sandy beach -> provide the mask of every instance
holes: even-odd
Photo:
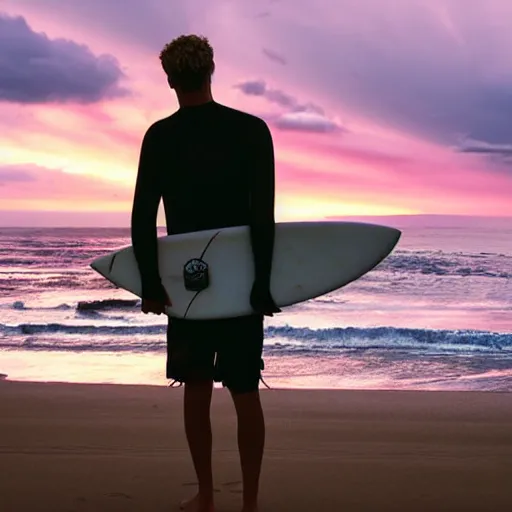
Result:
[[[262,512],[301,511],[512,511],[512,393],[372,391],[317,391],[263,390],[262,396],[267,418],[267,444],[261,487]],[[0,381],[0,449],[1,455],[0,508],[3,512],[174,511],[180,499],[195,492],[195,479],[183,432],[181,403],[183,390],[164,387],[16,382]],[[240,507],[241,491],[234,410],[226,390],[216,390],[212,401],[217,512],[237,512]]]

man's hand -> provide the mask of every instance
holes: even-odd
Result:
[[[270,291],[269,286],[260,284],[256,280],[253,285],[250,298],[250,302],[252,307],[257,313],[262,314],[268,316],[273,316],[273,314],[281,312],[281,310],[275,303],[271,295]]]
[[[141,309],[144,314],[151,313],[159,315],[165,313],[166,306],[172,306],[172,303],[166,291],[164,289],[165,298],[164,300],[142,299]]]

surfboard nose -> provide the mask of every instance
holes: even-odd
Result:
[[[394,245],[396,245],[400,239],[402,234],[402,233],[399,229],[392,227],[387,227],[388,231],[389,229],[390,237],[393,241],[394,239]]]
[[[387,255],[389,255],[395,248],[399,241],[401,237],[402,233],[399,229],[393,227],[385,226],[379,226],[380,230],[380,235],[381,233],[384,242],[387,241],[387,243],[385,243]]]

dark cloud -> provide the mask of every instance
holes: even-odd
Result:
[[[324,110],[320,107],[312,103],[300,103],[296,98],[281,90],[269,88],[264,80],[254,80],[240,83],[234,86],[245,94],[255,96],[263,97],[268,101],[278,105],[290,111],[272,119],[276,127],[282,130],[306,131],[323,133],[344,130],[339,124],[326,117]]]
[[[258,96],[263,97],[270,102],[275,103],[285,108],[288,108],[294,111],[313,111],[323,115],[324,112],[322,108],[314,104],[310,103],[304,104],[299,102],[296,98],[281,90],[269,88],[264,80],[250,80],[235,85],[234,87],[240,90],[247,95]]]
[[[243,92],[248,95],[261,96],[265,95],[266,89],[266,83],[262,80],[257,80],[253,81],[249,81],[245,82],[235,85],[235,87],[239,89]]]
[[[284,57],[270,49],[264,48],[262,50],[263,54],[271,60],[280,64],[285,65],[287,64],[287,60]]]
[[[469,139],[461,143],[458,148],[459,152],[470,153],[486,154],[493,155],[512,156],[512,144],[492,144],[487,142]]]
[[[512,163],[512,144],[502,144],[492,143],[471,139],[466,139],[457,146],[456,145],[455,150],[461,153],[471,154],[480,156],[497,165],[502,167],[508,171],[509,168]]]
[[[51,103],[64,102],[91,103],[110,98],[125,96],[129,92],[119,85],[124,76],[115,57],[108,55],[95,56],[87,46],[66,39],[50,39],[43,33],[38,33],[31,29],[23,17],[13,17],[0,13],[0,100],[18,103]]]

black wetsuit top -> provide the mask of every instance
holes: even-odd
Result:
[[[174,234],[244,225],[249,225],[255,265],[256,280],[269,286],[274,237],[274,205],[275,183],[273,142],[270,131],[263,119],[211,101],[197,106],[182,107],[170,116],[155,123],[146,132],[142,144],[132,212],[132,242],[141,277],[143,298],[161,300],[163,290],[158,269],[156,220],[160,200],[163,199],[168,234]]]

